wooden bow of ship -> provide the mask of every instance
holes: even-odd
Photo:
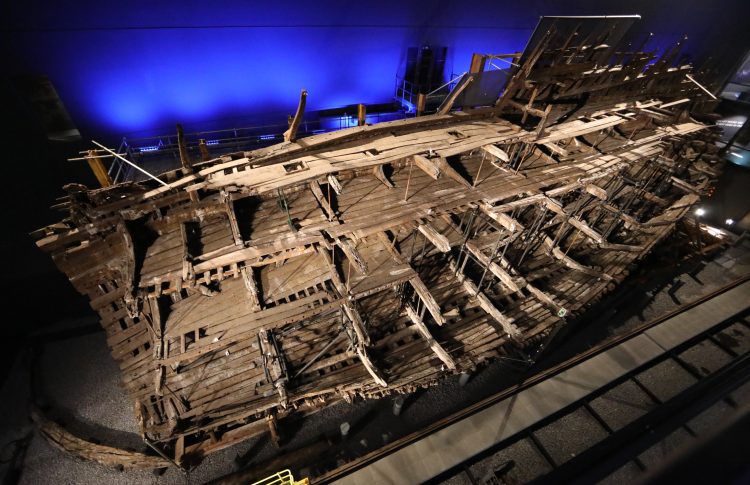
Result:
[[[34,237],[99,315],[145,438],[177,462],[224,448],[275,426],[275,421],[293,413],[309,413],[342,399],[410,392],[448,374],[469,371],[496,356],[519,355],[610,290],[673,229],[719,172],[714,130],[688,116],[688,108],[698,109],[703,92],[687,76],[690,66],[671,67],[671,60],[637,52],[613,65],[597,62],[593,39],[558,45],[549,34],[533,51],[509,57],[519,63],[495,106],[450,111],[457,96],[449,96],[437,114],[348,129],[295,140],[296,118],[302,116],[305,95],[283,143],[255,151],[234,153],[193,165],[182,152],[183,168],[159,175],[160,182],[125,183],[97,190],[71,185],[61,207],[69,215],[62,221],[35,232]],[[472,76],[480,75],[488,56],[475,58]]]

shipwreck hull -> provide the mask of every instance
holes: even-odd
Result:
[[[159,176],[165,185],[150,181],[95,190],[72,185],[62,207],[68,214],[65,220],[33,234],[98,314],[145,438],[181,463],[189,455],[207,454],[274,427],[275,420],[294,413],[313,412],[338,400],[405,392],[535,345],[612,288],[673,229],[719,173],[712,129],[688,117],[685,103],[669,102],[697,95],[698,88],[674,68],[628,78],[622,67],[591,71],[589,64],[567,70],[534,64],[568,51],[543,48],[515,73],[498,105],[349,129],[214,159]],[[596,94],[574,101],[583,88]],[[561,88],[560,76],[575,81]]]

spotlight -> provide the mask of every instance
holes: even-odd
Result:
[[[697,208],[695,211],[695,215],[700,216],[698,217],[705,215],[706,212],[705,209],[701,208]]]
[[[734,220],[730,218],[729,218],[725,220],[725,224],[729,226],[733,225],[734,224]]]

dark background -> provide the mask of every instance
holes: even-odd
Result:
[[[332,108],[350,104],[388,102],[393,96],[395,78],[403,67],[407,48],[428,44],[448,47],[445,76],[467,70],[472,52],[497,53],[522,50],[540,15],[598,15],[639,14],[644,18],[634,27],[633,38],[655,33],[646,50],[662,51],[687,33],[686,53],[699,64],[711,57],[728,76],[750,45],[750,1],[609,1],[597,0],[504,2],[479,0],[419,2],[394,1],[358,2],[330,1],[283,2],[111,1],[53,2],[49,0],[33,0],[6,5],[0,20],[0,50],[3,67],[0,76],[0,96],[4,122],[2,132],[2,274],[0,282],[4,313],[1,336],[6,344],[49,322],[86,313],[86,305],[44,254],[36,249],[28,233],[61,217],[49,210],[64,183],[73,181],[95,186],[85,162],[65,162],[93,138],[116,146],[122,136],[170,132],[179,120],[190,130],[231,127],[251,119],[256,123],[281,123],[297,104],[300,87],[309,89],[308,109]],[[82,142],[48,141],[46,127],[27,94],[29,76],[49,78],[82,136]]]

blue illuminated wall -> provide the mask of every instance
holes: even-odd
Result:
[[[745,29],[737,30],[730,11],[750,2],[729,2],[723,7],[715,1],[542,1],[511,2],[466,0],[457,2],[357,1],[254,2],[134,1],[59,2],[30,0],[13,4],[1,19],[6,60],[13,73],[34,72],[49,76],[83,136],[137,134],[171,131],[175,122],[182,122],[189,129],[222,128],[245,122],[251,116],[258,122],[280,123],[295,107],[301,87],[309,89],[308,109],[313,110],[353,104],[386,102],[393,96],[395,77],[409,46],[432,44],[449,46],[446,73],[466,71],[472,52],[496,53],[522,50],[540,15],[643,14],[640,30],[657,32],[653,47],[670,44],[687,31],[694,47],[722,35],[742,43]]]

